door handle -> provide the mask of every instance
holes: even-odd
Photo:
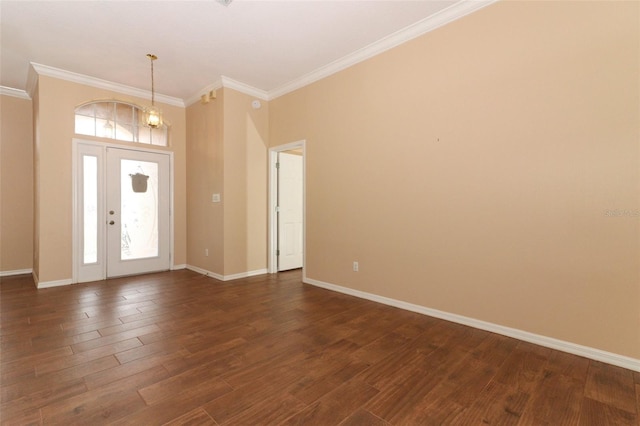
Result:
[[[112,220],[107,223],[110,225],[114,225],[115,223],[116,222]]]

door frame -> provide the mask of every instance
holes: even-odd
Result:
[[[303,243],[303,264],[302,269],[303,277],[307,276],[306,275],[306,177],[306,139],[294,142],[269,148],[269,181],[268,204],[268,273],[278,273],[277,262],[277,257],[276,253],[278,246],[277,242],[278,238],[278,219],[276,210],[277,206],[278,196],[277,165],[278,153],[295,149],[302,149],[303,165],[302,163],[303,195],[303,227],[302,231]]]
[[[170,198],[169,229],[169,265],[170,269],[174,269],[174,160],[174,153],[171,151],[135,146],[90,140],[85,139],[73,138],[72,141],[72,283],[78,283],[80,266],[81,264],[80,259],[83,254],[81,251],[82,245],[82,234],[79,211],[80,207],[78,193],[79,186],[78,175],[80,165],[78,163],[79,145],[84,145],[96,148],[101,149],[102,153],[102,165],[105,175],[101,183],[103,197],[106,198],[106,149],[110,148],[156,154],[169,155],[169,194]],[[106,262],[101,272],[102,280],[107,279],[107,266]],[[103,215],[102,220],[106,220],[106,213],[102,212]],[[104,238],[104,248],[106,251],[106,238]],[[101,220],[100,214],[97,220]]]

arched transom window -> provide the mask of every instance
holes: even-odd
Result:
[[[168,129],[166,123],[155,129],[144,126],[142,122],[143,109],[133,104],[113,100],[108,101],[94,101],[78,106],[75,110],[75,133],[85,135],[108,138],[117,140],[162,146],[168,146]]]

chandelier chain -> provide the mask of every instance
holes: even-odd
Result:
[[[153,63],[157,58],[158,57],[154,54],[147,54],[147,57],[150,59],[151,63],[151,76],[152,102],[152,106],[154,106],[155,96],[154,97],[155,92],[154,87],[154,67]]]
[[[153,63],[153,59],[151,62],[151,74],[152,92],[152,105],[154,105],[154,80]]]

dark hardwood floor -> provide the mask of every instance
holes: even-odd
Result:
[[[640,414],[640,374],[631,371],[502,336],[301,284],[300,271],[222,282],[184,270],[48,289],[36,290],[29,276],[3,278],[0,285],[1,391],[0,419],[3,424],[259,425],[263,424],[340,425],[516,424],[521,425],[637,425]]]

